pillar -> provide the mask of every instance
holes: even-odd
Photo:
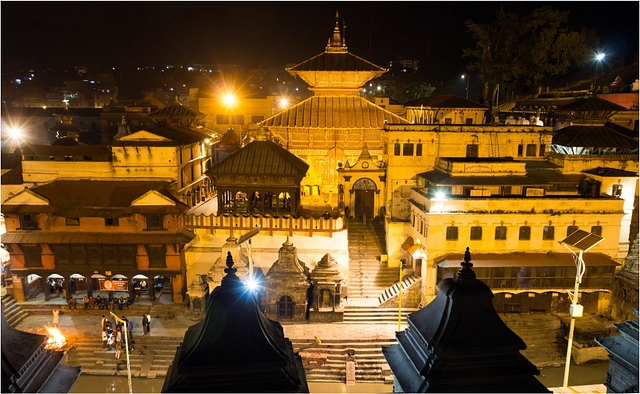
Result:
[[[26,278],[20,277],[14,274],[13,277],[13,295],[17,302],[23,302],[27,300],[27,298],[25,292],[25,284]]]

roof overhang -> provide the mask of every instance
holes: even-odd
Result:
[[[568,253],[552,253],[502,254],[474,254],[471,262],[475,268],[510,267],[562,266],[575,266],[574,258],[572,254]],[[609,257],[600,253],[586,253],[582,256],[586,266],[618,266],[621,265]],[[460,264],[463,260],[464,254],[448,254],[435,259],[436,264],[441,268],[460,268]]]

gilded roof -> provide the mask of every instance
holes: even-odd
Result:
[[[584,98],[579,98],[566,104],[557,107],[556,111],[625,111],[626,108],[607,100],[600,98],[596,96],[591,96]]]
[[[409,121],[382,108],[359,96],[313,96],[297,104],[270,117],[259,123],[259,126],[319,128],[361,128],[382,129],[385,123],[396,124],[412,124]]]
[[[149,118],[160,118],[183,119],[183,118],[190,119],[194,119],[206,115],[199,111],[186,107],[180,102],[176,102],[161,109],[155,111],[148,115]]]
[[[203,141],[210,136],[203,131],[201,132],[195,129],[178,125],[168,125],[166,126],[162,126],[148,130],[151,133],[168,139],[172,141],[148,141],[126,140],[114,140],[111,145],[118,146],[161,146],[186,145]]]
[[[349,53],[337,53],[323,52],[292,67],[286,68],[287,72],[310,71],[371,71],[383,73],[389,71],[356,55]]]
[[[253,175],[258,176],[262,175],[273,176],[297,176],[304,177],[310,165],[295,155],[271,141],[253,141],[224,160],[212,166],[206,173],[212,176],[221,175]]]

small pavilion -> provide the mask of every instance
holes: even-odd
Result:
[[[268,139],[263,132],[258,134],[256,140],[235,152],[225,159],[213,165],[206,173],[212,180],[218,192],[218,205],[219,213],[269,213],[298,215],[301,209],[300,190],[300,183],[305,176],[309,167],[308,163]]]

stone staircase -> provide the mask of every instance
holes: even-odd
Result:
[[[397,282],[386,289],[379,295],[378,300],[379,304],[383,305],[382,304],[391,299],[398,296],[400,291],[400,287]],[[420,278],[413,274],[403,276],[402,281],[402,291],[406,293],[407,290],[415,283],[420,281]]]
[[[13,296],[7,294],[1,297],[2,305],[2,310],[8,323],[12,326],[15,327],[26,318],[30,314],[17,304],[17,303]]]
[[[398,319],[398,308],[385,308],[373,306],[346,306],[344,312],[344,323],[380,324],[390,324],[397,323]],[[407,315],[418,310],[418,308],[406,308],[402,307],[402,322],[406,324]]]
[[[356,381],[360,383],[393,383],[393,375],[382,353],[382,347],[396,344],[395,339],[391,340],[323,340],[321,344],[316,345],[313,340],[299,340],[291,339],[294,348],[302,357],[307,380],[313,382],[323,382],[346,383],[346,365],[349,349],[353,349],[356,366]]]
[[[115,360],[115,350],[103,350],[101,337],[96,336],[69,336],[66,341],[71,345],[62,362],[64,365],[82,366],[82,375],[127,376],[127,364],[126,355],[123,350],[120,360]],[[169,367],[173,362],[177,348],[183,339],[182,337],[137,336],[134,340],[134,349],[129,355],[132,377],[159,378],[166,377]]]
[[[549,314],[529,314],[525,313],[519,314],[506,314],[500,313],[499,315],[508,327],[516,333],[527,345],[527,349],[521,352],[527,359],[538,367],[557,366],[564,365],[566,352],[566,343],[563,350],[561,340],[564,334],[560,320],[557,316]]]
[[[349,266],[349,284],[348,295],[349,299],[366,298],[377,299],[384,290],[398,281],[398,271],[394,268],[389,268],[385,262],[381,262],[380,256],[386,253],[386,245],[384,224],[381,219],[375,219],[364,224],[356,220],[350,220],[348,224]]]

